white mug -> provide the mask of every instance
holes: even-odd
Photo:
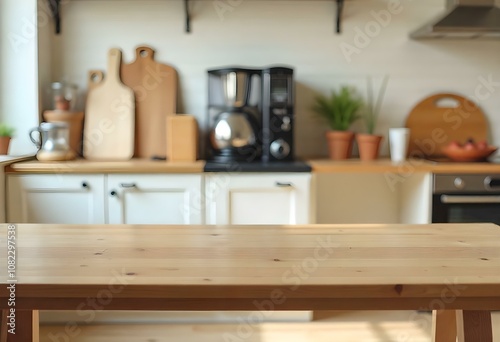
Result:
[[[389,135],[390,151],[391,161],[395,163],[400,163],[406,160],[406,158],[408,151],[410,130],[407,128],[390,128],[389,131]]]

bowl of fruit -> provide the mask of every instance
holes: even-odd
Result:
[[[472,139],[468,139],[463,145],[457,141],[453,141],[442,149],[443,154],[450,159],[454,161],[461,162],[477,162],[485,160],[496,151],[498,147],[489,145],[486,141],[476,142]]]

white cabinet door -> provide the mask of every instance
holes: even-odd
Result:
[[[305,224],[310,223],[310,208],[311,200],[310,195],[311,175],[307,173],[292,173],[242,174],[212,173],[206,175],[207,223],[212,224]]]
[[[50,175],[8,175],[7,190],[7,221],[14,223],[91,224],[104,224],[104,175],[62,175],[52,174]]]
[[[157,174],[151,175],[131,175],[108,175],[107,193],[108,213],[108,222],[112,224],[201,224],[204,213],[202,206],[202,175],[197,174],[183,175],[177,174],[161,175]]]

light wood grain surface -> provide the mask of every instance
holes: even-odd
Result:
[[[336,161],[325,159],[320,159],[316,160],[310,160],[307,162],[311,165],[313,173],[392,173],[408,175],[413,173],[426,172],[439,174],[450,173],[478,173],[482,174],[489,173],[500,173],[500,164],[490,163],[473,163],[441,162],[438,163],[426,160],[418,159],[410,159],[401,163],[393,163],[388,159],[381,159],[374,161],[361,161],[358,159],[351,159],[343,161]]]
[[[61,162],[45,162],[33,161],[17,162],[6,167],[6,172],[11,173],[109,173],[158,173],[171,172],[194,173],[203,172],[205,161],[201,160],[194,162],[175,162],[153,161],[145,159],[133,159],[129,161],[115,162],[109,161],[92,161],[80,159],[75,161]],[[482,174],[491,173],[500,173],[500,164],[486,163],[435,163],[423,160],[409,160],[401,164],[395,164],[386,158],[370,162],[364,162],[357,159],[338,161],[317,159],[307,161],[312,167],[312,172],[318,173],[393,173],[407,175],[414,173],[434,173],[438,174],[451,173],[478,173]]]
[[[205,164],[203,161],[187,162],[177,162],[155,161],[143,159],[133,159],[129,161],[91,161],[83,159],[67,162],[48,162],[28,161],[9,165],[4,169],[8,173],[25,173],[48,174],[54,174],[111,173],[202,173]]]
[[[81,301],[105,291],[112,284],[124,284],[112,296],[113,300],[105,309],[123,309],[132,305],[134,309],[255,310],[255,302],[275,297],[280,310],[301,309],[414,309],[429,306],[436,299],[448,308],[481,309],[500,309],[500,228],[492,224],[438,224],[434,225],[335,225],[279,226],[139,226],[18,225],[17,230],[17,254],[18,304],[20,308],[59,309],[74,309]],[[5,308],[7,290],[0,286],[0,308]],[[7,230],[5,225],[0,228],[0,243],[5,247]],[[1,283],[8,281],[3,271],[0,276]],[[6,255],[1,255],[0,264],[6,265]]]

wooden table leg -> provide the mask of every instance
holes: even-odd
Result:
[[[433,327],[432,335],[432,342],[456,342],[457,332],[457,325],[456,314],[455,310],[433,310],[432,329]]]
[[[39,342],[39,314],[38,310],[15,310],[15,322],[8,316],[12,314],[7,310],[2,310],[0,334],[0,342]],[[7,325],[12,322],[16,323],[13,331],[13,325]],[[15,330],[15,334],[10,333]]]
[[[491,315],[490,311],[476,311],[464,310],[462,311],[457,311],[458,342],[493,342]]]

